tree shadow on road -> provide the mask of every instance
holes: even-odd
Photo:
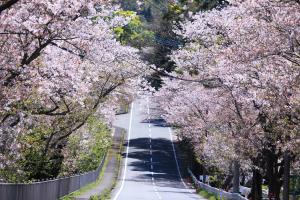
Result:
[[[183,188],[183,185],[181,184],[177,169],[175,160],[171,141],[167,139],[163,138],[159,138],[151,139],[152,151],[152,157],[150,153],[150,138],[140,138],[136,139],[131,139],[130,142],[131,151],[129,152],[128,157],[135,160],[128,163],[128,167],[131,167],[131,171],[137,171],[142,172],[136,177],[132,178],[131,181],[140,181],[151,180],[153,171],[154,177],[156,184],[162,187]],[[125,153],[121,156],[125,157],[126,155]],[[151,163],[153,167],[151,170]],[[152,163],[151,162],[151,156],[152,158]]]

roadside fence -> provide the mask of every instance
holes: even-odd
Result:
[[[104,161],[106,157],[106,153],[99,166],[96,170],[77,175],[50,180],[31,183],[0,183],[0,200],[56,200],[73,192],[88,184],[93,182],[97,180],[103,167]]]
[[[246,200],[248,199],[244,197],[237,193],[232,193],[224,191],[220,189],[216,188],[204,183],[199,181],[195,176],[189,168],[188,171],[188,172],[192,178],[192,179],[194,183],[198,190],[199,189],[203,189],[207,191],[208,192],[220,197],[220,199],[233,200]]]

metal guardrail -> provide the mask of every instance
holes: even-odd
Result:
[[[81,174],[68,177],[61,178],[50,180],[38,182],[30,183],[0,183],[0,200],[56,200],[73,192],[90,183],[96,181],[99,176],[105,160],[106,153],[99,166],[96,170]]]
[[[227,192],[217,188],[211,186],[203,183],[197,180],[197,179],[194,175],[190,169],[188,169],[188,172],[192,178],[193,181],[197,188],[203,189],[210,193],[217,195],[215,196],[220,196],[220,199],[237,200],[246,200],[248,199],[244,197],[240,195],[241,194]]]

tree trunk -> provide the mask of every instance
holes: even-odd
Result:
[[[272,200],[280,200],[280,191],[281,187],[280,178],[278,167],[278,158],[276,154],[271,150],[268,150],[265,155],[266,165],[266,170],[268,182],[269,190],[269,199]]]
[[[284,167],[283,184],[283,200],[289,200],[289,190],[290,174],[290,156],[288,151],[287,150],[284,154]]]
[[[234,166],[233,173],[234,174],[233,181],[233,193],[239,193],[240,179],[240,165],[238,161],[234,161],[234,163],[233,168]]]
[[[226,176],[224,183],[222,186],[222,188],[226,191],[228,191],[230,188],[233,178],[234,177],[230,174]]]
[[[253,173],[252,184],[251,191],[249,199],[252,200],[261,200],[262,198],[262,177],[259,170],[255,169],[253,169]]]

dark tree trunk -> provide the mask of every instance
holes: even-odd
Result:
[[[238,161],[234,161],[233,166],[233,175],[234,173],[233,182],[233,193],[239,193],[240,177],[240,165]]]
[[[268,181],[269,191],[269,199],[272,200],[280,200],[280,189],[281,187],[280,176],[278,168],[278,157],[274,152],[273,150],[267,150],[265,155],[266,165],[266,173]]]
[[[254,200],[261,200],[262,198],[262,175],[261,175],[259,170],[257,169],[253,169],[252,188],[251,186],[251,190],[250,197],[249,199]]]
[[[234,177],[230,174],[227,176],[226,177],[224,183],[222,187],[224,190],[228,191],[232,182],[233,178]]]
[[[289,190],[290,174],[290,155],[288,151],[287,150],[284,154],[284,168],[283,185],[283,200],[289,200]]]

